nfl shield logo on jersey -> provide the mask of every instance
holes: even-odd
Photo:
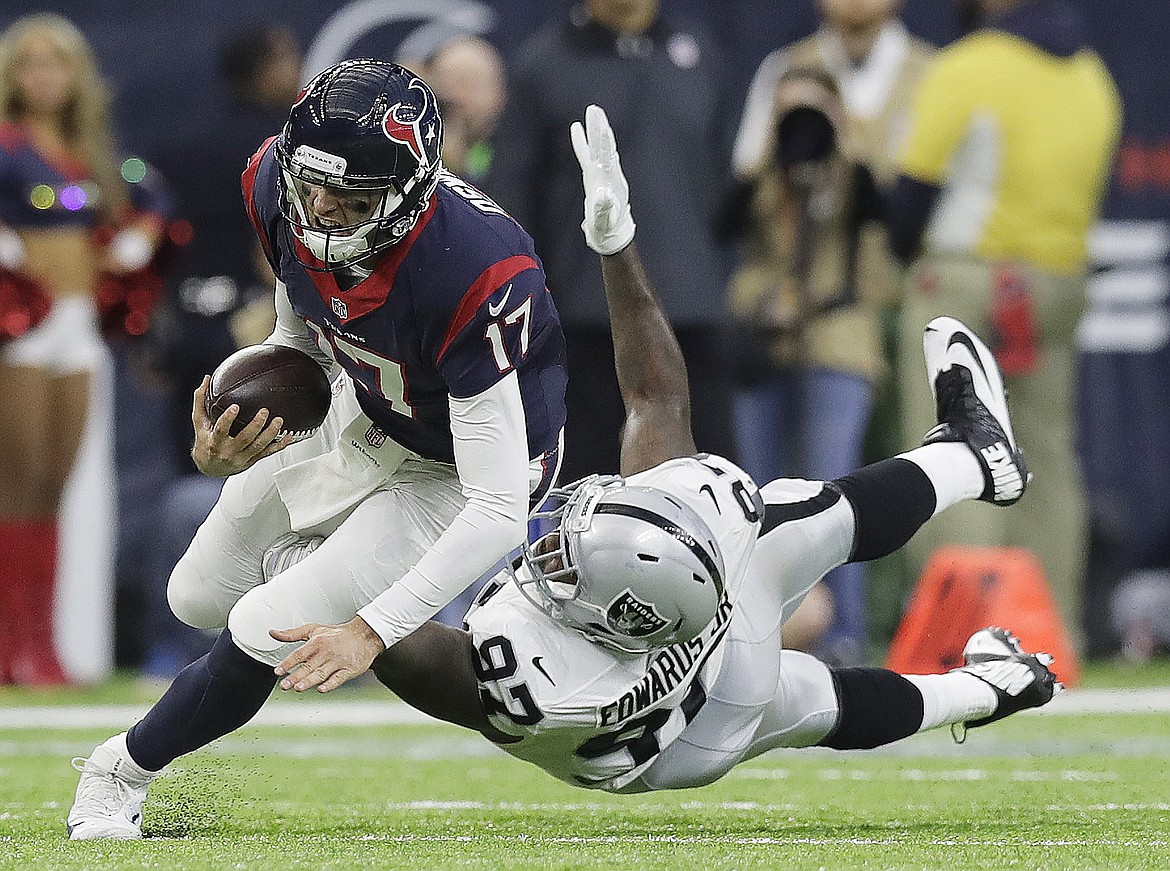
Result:
[[[639,599],[627,588],[622,594],[612,601],[607,611],[607,621],[618,632],[633,637],[642,637],[656,632],[666,626],[668,621],[659,614],[653,606]]]
[[[377,425],[371,425],[365,433],[365,438],[368,444],[374,448],[381,448],[386,440],[386,436]]]
[[[337,297],[331,297],[331,303],[333,312],[344,321],[348,316],[348,311],[346,303]]]

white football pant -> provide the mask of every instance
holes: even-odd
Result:
[[[184,623],[209,630],[227,625],[237,646],[258,660],[275,665],[297,646],[272,640],[268,629],[290,628],[311,622],[338,624],[351,620],[360,609],[406,573],[447,528],[465,503],[455,466],[423,459],[381,435],[359,408],[349,378],[343,377],[334,382],[334,396],[329,413],[319,432],[227,479],[220,498],[171,575],[167,595],[173,612]],[[265,584],[262,573],[263,554],[277,539],[290,532],[327,537],[315,551]]]

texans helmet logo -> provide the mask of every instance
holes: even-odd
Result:
[[[430,113],[430,98],[428,89],[416,78],[408,87],[422,93],[422,108],[399,102],[390,107],[385,116],[382,124],[385,135],[392,141],[406,146],[421,166],[429,165],[431,161],[427,154],[426,146],[435,139],[435,119],[429,120],[427,133],[423,134],[422,123]]]

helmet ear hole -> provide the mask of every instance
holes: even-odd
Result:
[[[637,555],[640,560],[647,562],[658,562],[660,558],[650,554],[640,553]]]

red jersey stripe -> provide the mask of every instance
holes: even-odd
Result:
[[[263,227],[256,205],[254,193],[256,176],[263,156],[268,150],[277,137],[273,135],[265,141],[250,159],[241,177],[241,184],[245,206],[249,218],[263,246],[268,260],[275,265],[276,261],[271,244]]]
[[[526,255],[514,255],[491,265],[480,274],[465,293],[455,311],[436,358],[436,364],[440,361],[455,338],[473,319],[480,306],[503,284],[522,272],[531,269],[539,269],[538,263],[532,258]]]

